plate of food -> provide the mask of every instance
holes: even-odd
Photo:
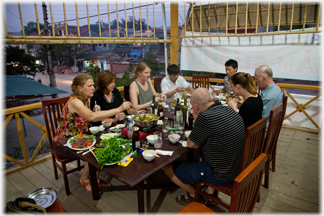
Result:
[[[132,148],[129,143],[132,141],[128,139],[123,139],[118,136],[114,136],[109,139],[102,139],[98,145],[103,146],[105,147],[103,148],[97,148],[95,152],[96,158],[98,162],[100,167],[102,168],[106,165],[114,165],[123,160],[132,156]]]
[[[87,146],[91,147],[96,143],[96,139],[94,135],[84,135],[80,134],[82,135],[77,135],[70,138],[65,145],[70,148],[74,150],[85,150],[89,148]]]
[[[102,134],[100,137],[100,139],[109,139],[115,136],[119,136],[121,134],[115,133],[105,133],[107,134]]]

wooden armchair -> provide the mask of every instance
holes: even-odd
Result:
[[[204,88],[209,89],[209,75],[192,75],[192,88],[195,89],[200,87]]]
[[[268,160],[268,156],[264,153],[263,153],[255,159],[243,172],[234,179],[233,187],[233,191],[231,201],[229,208],[229,213],[245,213],[247,212],[251,213],[253,211],[254,207],[259,195],[261,182],[262,180],[264,167],[267,160]]]
[[[51,150],[53,164],[55,179],[57,180],[58,179],[58,175],[57,170],[58,169],[62,172],[63,176],[66,194],[67,195],[71,195],[70,191],[69,186],[67,175],[71,173],[76,171],[80,171],[84,166],[80,166],[80,160],[77,160],[77,167],[69,170],[67,170],[66,164],[75,161],[75,159],[64,158],[56,154],[53,147],[53,138],[52,138],[55,134],[56,129],[58,126],[61,118],[60,114],[64,106],[68,100],[69,96],[68,97],[58,98],[47,100],[42,101],[42,105],[47,134]]]
[[[246,135],[244,149],[240,167],[238,173],[239,174],[257,158],[261,154],[264,149],[265,139],[265,135],[267,119],[268,118],[264,117],[257,122],[250,126],[246,130]],[[227,195],[231,197],[233,196],[233,184],[221,185],[214,185],[208,182],[203,181],[201,182],[197,182],[195,186],[196,191],[195,192],[195,201],[198,202],[200,198],[200,194],[206,198],[211,200],[216,203],[221,205],[226,208],[229,209],[230,206],[219,199],[216,199],[205,192],[201,190],[201,184],[212,187],[214,189]]]
[[[278,105],[270,111],[269,122],[268,128],[265,145],[265,149],[262,151],[265,153],[269,156],[266,164],[265,171],[265,177],[264,186],[265,188],[269,188],[269,176],[270,162],[274,149],[275,149],[279,134],[281,129],[282,119],[282,110],[283,104],[281,103]]]
[[[161,86],[161,82],[164,77],[156,77],[158,78],[154,78],[154,87],[156,92],[158,93],[162,93]]]
[[[183,208],[177,213],[175,214],[196,214],[200,213],[207,214],[216,214],[216,213],[204,205],[198,202],[194,202],[190,203]]]

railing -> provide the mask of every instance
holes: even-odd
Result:
[[[6,170],[5,174],[9,174],[33,165],[40,162],[51,158],[51,156],[42,157],[36,160],[36,157],[44,142],[47,136],[46,131],[46,127],[37,122],[25,113],[26,111],[38,108],[42,108],[42,103],[38,102],[33,104],[10,108],[3,110],[3,115],[7,116],[4,122],[2,131],[3,133],[10,120],[15,116],[20,143],[22,149],[24,160],[20,161],[5,154],[3,154],[3,158],[12,162],[20,166],[12,169]],[[308,105],[314,101],[319,99],[321,93],[306,103],[304,104],[299,104],[296,100],[287,90],[287,88],[313,90],[317,91],[321,91],[321,87],[317,86],[298,85],[290,84],[277,83],[282,89],[288,93],[289,97],[294,103],[296,106],[296,110],[288,114],[286,111],[285,120],[298,112],[302,112],[315,126],[319,130],[312,130],[301,128],[291,127],[285,124],[284,127],[315,133],[320,133],[321,128],[320,127],[305,110]],[[20,120],[20,116],[24,117],[40,128],[41,132],[43,135],[40,140],[38,145],[30,159],[28,156],[21,123]],[[222,79],[210,78],[208,82],[215,83],[222,83],[225,81]],[[124,92],[124,87],[122,86],[117,88],[120,92]],[[184,77],[187,81],[191,81],[193,77]],[[215,90],[210,84],[210,89]],[[154,82],[154,80],[151,81]]]

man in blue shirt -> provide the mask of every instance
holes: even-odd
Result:
[[[273,74],[272,70],[269,66],[265,65],[262,65],[255,69],[255,71],[254,75],[256,84],[261,88],[261,97],[263,102],[263,106],[262,117],[267,117],[268,119],[270,115],[270,111],[279,104],[282,103],[282,92],[279,86],[274,83],[273,78]]]

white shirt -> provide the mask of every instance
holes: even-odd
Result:
[[[189,86],[190,86],[188,82],[181,76],[178,77],[175,84],[171,81],[168,75],[166,77],[162,79],[161,84],[162,93],[165,94],[168,92],[172,91],[178,87],[184,87],[185,89]],[[174,97],[182,99],[182,92],[176,92],[174,95]]]

